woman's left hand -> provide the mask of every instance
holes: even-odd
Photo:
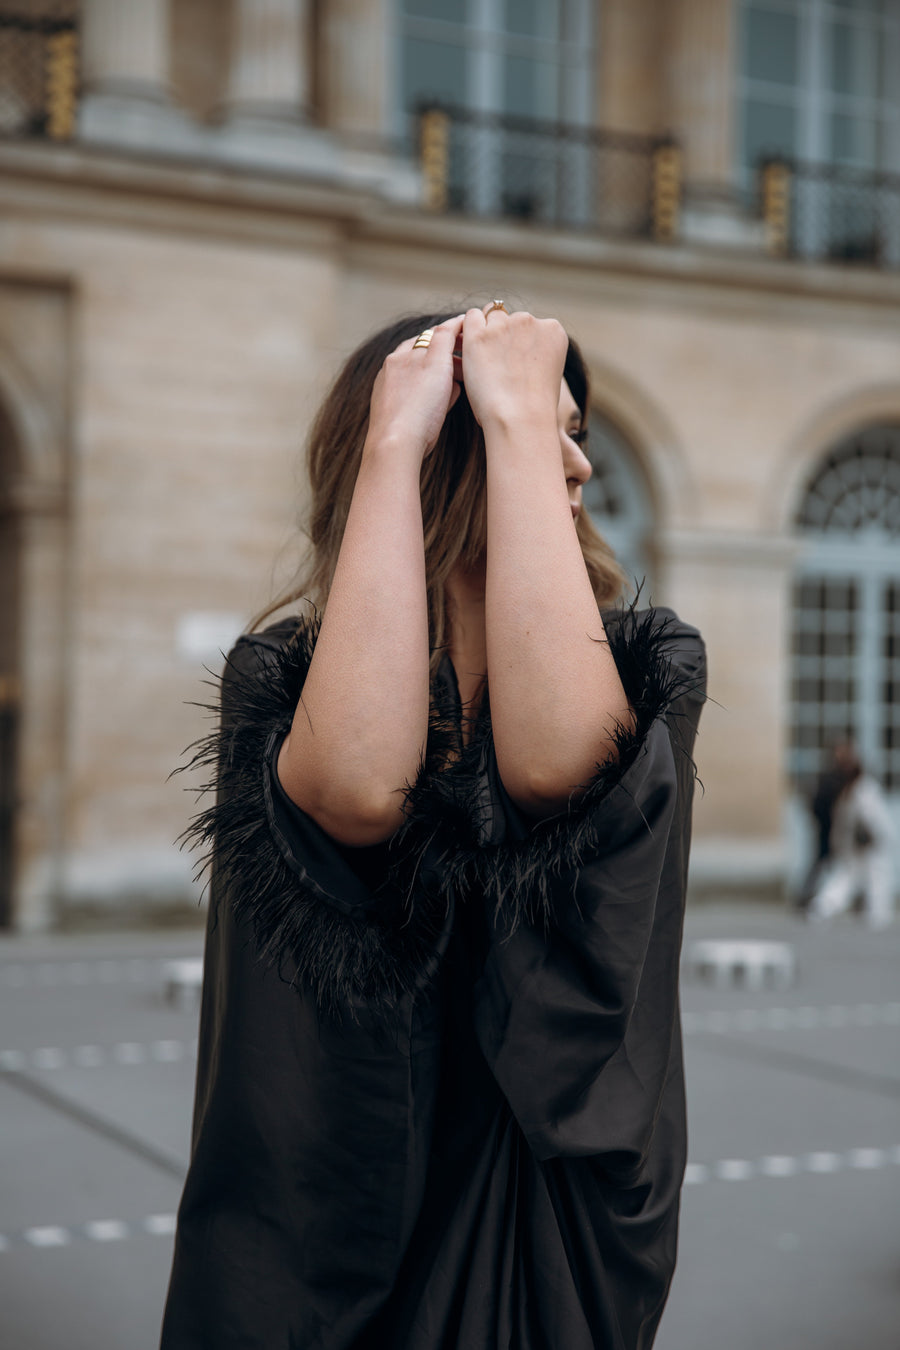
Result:
[[[542,417],[555,419],[568,344],[566,332],[556,319],[542,320],[523,310],[510,315],[499,309],[490,310],[472,309],[466,313],[463,325],[462,362],[465,389],[475,417],[483,428],[491,424],[509,425],[524,420],[531,422]]]

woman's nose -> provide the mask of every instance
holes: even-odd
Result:
[[[564,464],[567,481],[582,487],[588,480],[592,473],[592,465],[582,449],[567,435],[565,441]]]

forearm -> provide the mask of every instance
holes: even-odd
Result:
[[[393,453],[390,444],[366,444],[339,556],[316,647],[291,729],[279,759],[279,775],[290,797],[336,839],[358,846],[389,837],[402,821],[403,788],[416,775],[427,732],[429,697],[429,653],[423,540],[418,463],[409,457]]]
[[[530,814],[547,815],[563,806],[572,794],[613,751],[616,725],[630,722],[630,710],[605,635],[575,530],[559,453],[559,434],[551,415],[523,419],[512,425],[487,426],[488,534],[486,597],[487,646],[493,732],[500,776],[513,799]]]

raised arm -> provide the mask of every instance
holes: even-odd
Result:
[[[575,530],[565,467],[578,449],[557,417],[568,337],[556,320],[537,320],[531,314],[471,311],[466,315],[463,346],[464,376],[469,399],[485,434],[488,490],[486,596],[487,659],[494,741],[500,776],[514,803],[537,818],[557,812],[613,751],[616,724],[630,724],[631,714],[604,631]]]
[[[387,838],[401,825],[404,787],[415,776],[426,740],[429,704],[429,646],[420,486],[421,461],[434,446],[446,415],[460,391],[453,381],[453,350],[463,316],[436,327],[430,347],[414,350],[411,338],[388,357],[375,382],[366,441],[333,582],[301,699],[278,759],[278,775],[288,795],[338,842],[366,846]]]

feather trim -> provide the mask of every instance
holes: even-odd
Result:
[[[280,849],[271,825],[265,764],[274,744],[288,733],[316,639],[317,621],[278,624],[256,639],[242,639],[227,659],[220,685],[220,703],[204,707],[217,721],[216,729],[189,747],[190,761],[183,769],[203,769],[212,774],[199,792],[214,795],[215,801],[195,817],[179,842],[204,851],[196,867],[198,877],[208,870],[215,895],[224,894],[238,922],[251,930],[260,956],[291,984],[310,988],[321,1010],[336,1017],[360,1004],[388,1007],[433,978],[440,935],[448,925],[448,906],[445,896],[411,904],[411,890],[388,885],[373,893],[371,904],[351,907],[322,888],[312,875]]]
[[[438,855],[444,890],[460,899],[472,893],[483,895],[498,927],[509,935],[523,922],[547,929],[553,922],[553,895],[560,878],[572,876],[603,848],[604,822],[598,818],[598,809],[646,750],[648,730],[659,717],[666,716],[673,749],[688,758],[693,776],[697,775],[690,753],[695,727],[681,700],[702,701],[705,697],[705,673],[681,669],[672,659],[671,647],[678,637],[675,618],[651,608],[639,612],[634,604],[604,616],[608,641],[635,718],[633,728],[616,726],[613,752],[582,790],[574,794],[565,812],[529,825],[518,839],[507,834],[494,843],[483,835],[485,768],[493,753],[489,714],[480,716],[474,736],[457,763],[435,776],[423,774],[407,795],[407,820],[402,830],[412,833],[421,826],[432,825],[431,846]],[[442,828],[434,833],[434,822],[442,821]]]
[[[212,776],[199,791],[215,795],[214,803],[196,815],[181,842],[204,849],[196,872],[210,869],[216,893],[221,887],[238,921],[251,929],[260,954],[290,983],[310,988],[320,1008],[333,1015],[360,1005],[388,1007],[430,982],[438,967],[442,936],[448,931],[455,903],[482,895],[506,933],[524,922],[546,926],[552,922],[554,882],[575,872],[603,846],[597,810],[645,749],[647,731],[658,717],[666,715],[677,746],[678,700],[702,694],[702,679],[678,669],[667,650],[675,637],[672,618],[635,607],[606,616],[607,638],[636,719],[633,729],[617,728],[614,753],[563,813],[533,825],[519,837],[491,842],[490,817],[498,787],[491,787],[492,737],[486,697],[470,743],[464,746],[455,694],[438,682],[434,692],[426,751],[415,782],[407,788],[404,823],[393,839],[385,881],[365,904],[352,905],[325,890],[299,861],[280,847],[272,827],[265,764],[274,744],[289,731],[316,640],[317,620],[288,620],[255,637],[241,639],[228,658],[221,682],[221,703],[207,708],[217,722],[216,729],[190,747],[188,769],[203,768]]]

